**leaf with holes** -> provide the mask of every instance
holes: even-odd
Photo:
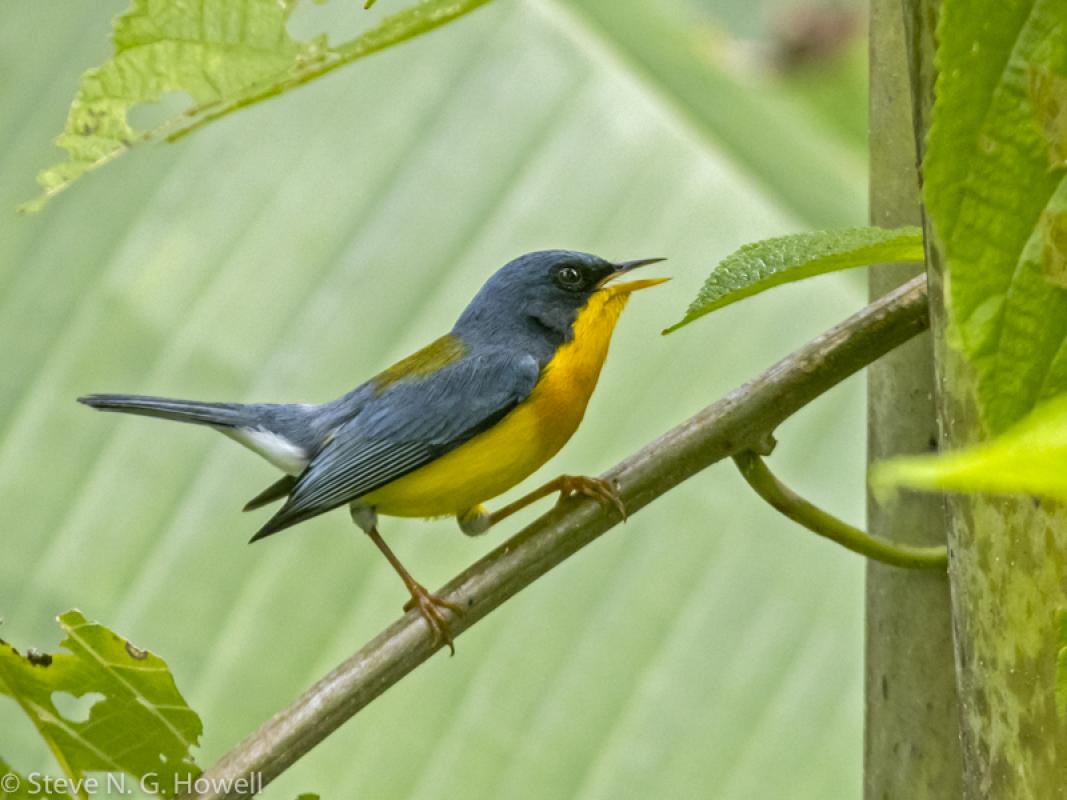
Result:
[[[1040,406],[1001,435],[969,448],[936,456],[920,456],[891,459],[876,466],[872,472],[872,485],[881,492],[900,485],[930,491],[981,492],[998,494],[1018,493],[1047,496],[1067,501],[1067,394]]]
[[[1001,432],[1039,403],[1067,390],[1067,289],[1064,279],[1065,212],[1067,208],[1067,108],[1063,99],[1067,76],[1067,5],[1060,0],[1028,0],[1024,2],[988,4],[981,14],[974,14],[972,4],[959,0],[944,3],[940,27],[939,77],[925,166],[924,199],[945,261],[951,340],[975,367],[978,406],[986,429]]]
[[[173,795],[179,777],[184,780],[199,773],[190,752],[202,732],[201,720],[181,696],[164,661],[146,650],[141,650],[102,625],[87,621],[79,611],[71,610],[57,618],[67,636],[60,645],[68,651],[49,655],[31,651],[24,655],[7,643],[0,644],[0,693],[13,699],[31,720],[71,782],[78,783],[89,772],[123,772],[138,779],[150,774],[163,796]],[[61,698],[80,698],[101,695],[82,720],[60,710]]]
[[[777,237],[745,245],[719,263],[708,278],[682,320],[664,331],[669,333],[708,313],[776,286],[831,272],[879,263],[900,262],[923,262],[923,243],[921,229],[914,227],[883,229],[871,226],[839,230],[811,232]]]
[[[84,74],[57,144],[68,152],[69,160],[40,172],[38,179],[44,193],[19,209],[30,214],[83,175],[115,159],[136,144],[180,136],[212,120],[297,87],[332,70],[436,28],[488,2],[484,0],[424,0],[383,20],[379,25],[342,44],[330,47],[325,34],[302,42],[291,37],[285,27],[297,0],[208,0],[198,3],[157,3],[150,0],[133,0],[131,7],[114,21],[114,56]],[[187,92],[195,105],[153,130],[142,131],[132,128],[126,116],[134,106],[158,101],[165,92]]]

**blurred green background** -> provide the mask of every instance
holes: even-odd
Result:
[[[584,425],[567,449],[514,495],[559,472],[598,473],[860,306],[865,292],[855,276],[831,277],[773,292],[664,338],[715,262],[746,241],[815,226],[858,224],[866,219],[864,7],[732,0],[501,0],[449,27],[222,122],[179,143],[135,152],[83,181],[34,218],[15,218],[13,207],[34,194],[33,175],[58,155],[52,146],[82,70],[107,58],[110,19],[125,3],[9,3],[0,36],[0,510],[0,635],[15,644],[52,650],[60,639],[52,616],[74,606],[163,656],[206,725],[199,761],[206,765],[399,614],[405,592],[385,563],[339,511],[252,548],[245,543],[267,512],[243,516],[239,507],[274,477],[270,466],[209,431],[94,413],[73,403],[81,392],[126,391],[211,399],[317,401],[331,398],[445,330],[490,271],[521,252],[550,246],[590,250],[612,259],[667,256],[672,283],[636,297],[623,319]],[[439,654],[269,787],[265,796],[440,798],[848,797],[859,794],[862,728],[862,560],[802,532],[761,504],[724,463],[682,486],[538,583],[460,639],[455,659]],[[854,521],[863,519],[864,383],[855,378],[783,426],[773,463],[795,487]],[[478,541],[460,535],[453,521],[387,521],[382,531],[417,577],[436,587],[519,528],[519,521]],[[349,0],[299,8],[292,30],[343,37],[396,8],[400,0],[381,0],[369,15]],[[11,703],[0,704],[0,754],[22,771],[51,768],[45,750]]]

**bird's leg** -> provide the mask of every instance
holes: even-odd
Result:
[[[617,491],[610,481],[600,478],[581,476],[562,475],[537,489],[505,506],[490,515],[490,525],[494,525],[509,516],[542,498],[557,492],[559,496],[558,504],[574,494],[581,494],[594,499],[604,507],[617,509],[624,522],[627,516],[625,507]]]
[[[430,592],[413,578],[382,538],[375,526],[366,533],[387,559],[401,578],[411,595],[411,599],[403,606],[406,612],[416,607],[433,633],[435,642],[441,642],[447,645],[454,656],[455,650],[448,621],[443,612],[444,608],[458,615],[464,614],[461,606]]]
[[[417,608],[433,634],[435,642],[446,644],[453,656],[455,652],[453,640],[444,608],[461,617],[464,612],[461,606],[430,592],[412,577],[383,539],[377,529],[376,522],[376,514],[370,509],[352,507],[352,517],[374,543],[386,558],[400,577],[411,595],[411,599],[404,605],[404,612]]]

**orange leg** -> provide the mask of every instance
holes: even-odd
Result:
[[[575,494],[581,494],[594,499],[606,508],[614,507],[625,521],[627,515],[625,507],[614,486],[609,481],[599,478],[580,476],[561,475],[543,486],[507,505],[490,515],[491,526],[538,500],[557,492],[560,496],[556,504]]]
[[[446,609],[461,617],[464,612],[461,606],[430,592],[413,578],[382,538],[375,526],[370,526],[366,533],[383,554],[401,578],[411,595],[411,599],[403,606],[406,612],[416,607],[433,633],[434,641],[446,644],[453,656],[455,650],[449,625],[444,613]]]

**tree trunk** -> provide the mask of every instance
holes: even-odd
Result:
[[[962,795],[962,774],[947,574],[904,570],[872,562],[867,567],[864,793],[866,800],[950,800]],[[872,0],[870,35],[870,218],[873,225],[891,227],[922,222],[912,118],[909,76],[901,0]],[[916,453],[938,447],[931,336],[924,334],[880,360],[868,371],[868,459],[872,462],[903,453]],[[936,545],[946,541],[945,503],[938,495],[908,494],[883,507],[868,497],[868,527],[875,536],[916,545]],[[884,264],[871,269],[870,294],[875,299],[923,269]]]
[[[1067,726],[1057,719],[1055,697],[1057,638],[1055,612],[1067,607],[1067,510],[1063,505],[1027,497],[994,497],[983,495],[953,495],[947,501],[950,580],[966,798],[1036,798],[1040,800],[1067,797]],[[942,449],[956,449],[981,440],[984,434],[975,405],[974,376],[961,353],[950,346],[941,254],[928,227],[926,235],[932,333],[937,378],[936,397]],[[933,52],[938,0],[904,0],[917,143],[921,147],[929,128],[935,76]]]

